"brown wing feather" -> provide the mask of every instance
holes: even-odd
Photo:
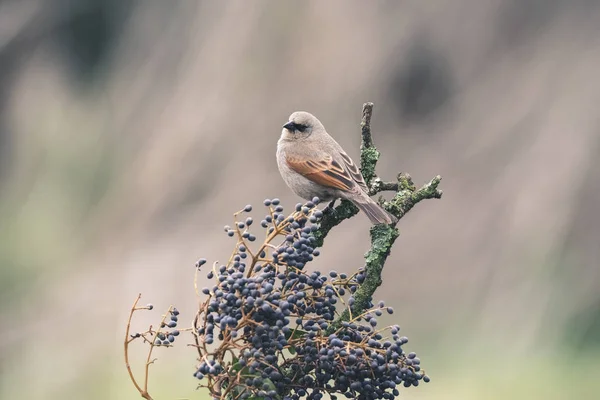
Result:
[[[363,177],[360,171],[349,156],[344,152],[340,150],[340,154],[345,164],[347,170],[350,174],[355,182],[366,192],[368,193],[368,189]]]
[[[324,186],[347,191],[352,190],[355,184],[353,177],[338,163],[329,156],[327,156],[323,159],[319,160],[302,160],[288,156],[286,161],[290,168],[312,181]]]

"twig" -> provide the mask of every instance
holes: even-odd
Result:
[[[129,349],[130,337],[130,329],[132,318],[134,313],[137,309],[137,305],[141,297],[141,292],[137,297],[130,311],[127,324],[125,335],[124,346],[124,354],[126,367],[128,371],[131,380],[136,388],[139,392],[142,397],[148,400],[153,400],[147,391],[147,368],[146,370],[145,383],[145,387],[143,390],[137,382],[130,367],[128,349]]]
[[[137,382],[130,367],[128,350],[130,341],[130,328],[133,315],[136,309],[138,303],[141,298],[141,292],[137,297],[132,307],[131,308],[127,323],[125,335],[124,346],[124,350],[125,364],[131,380],[138,391],[141,393],[144,392]]]
[[[166,313],[164,314],[159,326],[154,332],[151,325],[146,332],[140,334],[138,333],[130,339],[130,330],[132,318],[135,311],[144,309],[145,310],[151,310],[153,307],[149,305],[145,307],[139,307],[137,306],[141,297],[141,293],[138,295],[131,308],[127,323],[124,344],[124,354],[126,367],[132,382],[142,397],[148,400],[153,400],[148,392],[149,374],[149,366],[157,360],[152,358],[153,348],[156,347],[156,342],[167,317],[173,310],[173,306],[170,306]],[[145,364],[144,382],[143,387],[138,383],[133,374],[129,361],[129,344],[135,339],[141,337],[145,343],[148,343],[150,347]],[[150,340],[145,336],[150,335]]]
[[[363,105],[361,124],[361,131],[360,164],[360,169],[366,184],[368,187],[376,177],[375,167],[380,155],[379,151],[375,147],[372,139],[371,128],[371,120],[374,103],[368,102]]]
[[[376,177],[372,182],[369,188],[369,194],[372,195],[379,193],[383,191],[392,191],[397,192],[399,187],[399,186],[397,182],[386,182],[382,181],[379,177]]]
[[[149,400],[152,399],[148,393],[149,369],[150,365],[154,363],[155,360],[152,360],[152,352],[156,346],[155,344],[167,317],[173,309],[173,306],[170,306],[166,313],[164,315],[160,323],[158,328],[157,328],[150,344],[150,348],[148,352],[145,368],[144,387],[143,393],[141,393],[143,397]]]

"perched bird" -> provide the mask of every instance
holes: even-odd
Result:
[[[368,189],[358,168],[337,142],[328,134],[320,121],[310,113],[301,111],[292,113],[287,123],[283,127],[282,133],[277,145],[277,161],[280,172],[285,182],[295,194],[305,199],[310,200],[315,197],[325,201],[341,198],[352,202],[367,215],[373,224],[389,224],[397,222],[396,218],[387,212],[368,195]]]

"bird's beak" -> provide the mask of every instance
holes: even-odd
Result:
[[[295,124],[292,122],[287,122],[287,123],[283,125],[283,128],[287,129],[288,131],[293,132],[295,129]]]

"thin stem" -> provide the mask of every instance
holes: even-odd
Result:
[[[148,393],[140,387],[135,378],[132,371],[129,361],[129,354],[128,352],[130,340],[130,328],[133,315],[136,310],[137,305],[141,298],[141,292],[135,300],[131,308],[128,319],[126,328],[124,346],[124,352],[125,364],[129,375],[131,380],[136,388],[145,399],[152,400]]]
[[[156,346],[155,344],[159,334],[161,332],[161,328],[164,324],[165,320],[172,310],[173,306],[170,306],[167,311],[164,315],[159,325],[152,338],[152,342],[150,344],[150,348],[147,356],[145,368],[144,387],[143,394],[142,392],[142,397],[149,399],[151,399],[148,393],[149,371],[150,365],[156,361],[152,359],[152,355],[153,351]],[[145,397],[144,394],[147,396],[149,397]]]

